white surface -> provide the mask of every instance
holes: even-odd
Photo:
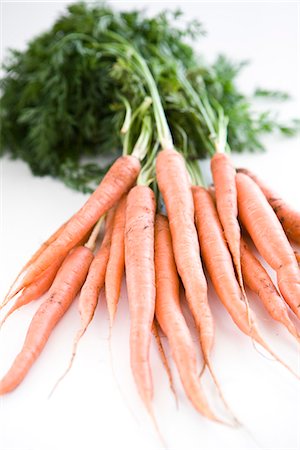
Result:
[[[113,333],[112,345],[116,376],[126,400],[121,395],[111,371],[108,342],[108,318],[102,297],[94,319],[80,345],[73,369],[49,401],[48,395],[53,384],[65,367],[70,353],[72,340],[79,324],[75,302],[54,332],[42,354],[20,387],[0,400],[0,450],[50,450],[105,449],[156,450],[162,447],[136,393],[129,366],[128,343],[129,321],[126,300],[123,294]],[[213,363],[227,399],[235,413],[256,437],[257,445],[245,432],[214,425],[197,414],[184,396],[176,371],[173,370],[180,400],[179,411],[175,406],[154,344],[151,353],[155,393],[154,407],[160,427],[171,450],[205,450],[299,449],[300,400],[299,383],[284,369],[274,362],[261,356],[253,347],[250,341],[238,331],[219,302],[210,290],[210,301],[216,321],[216,340],[213,355]],[[198,47],[210,58],[222,50],[234,58],[251,59],[252,63],[241,79],[242,86],[249,90],[258,84],[265,87],[287,89],[298,99],[281,109],[283,116],[297,115],[299,111],[299,23],[296,3],[191,3],[187,2],[181,5],[190,17],[197,17],[203,21],[210,35]],[[33,178],[26,165],[19,161],[12,162],[5,158],[2,162],[1,294],[2,298],[18,270],[47,236],[83,204],[85,196],[67,189],[60,183],[49,178]],[[299,140],[281,140],[274,138],[267,141],[268,153],[234,157],[236,164],[252,168],[300,209],[299,169],[300,165]],[[64,2],[32,3],[4,2],[2,6],[2,49],[11,46],[24,47],[26,41],[49,25],[63,8]],[[37,301],[14,314],[1,331],[1,375],[6,371],[22,344],[25,332],[32,315],[41,302]],[[296,346],[285,330],[271,321],[253,297],[253,303],[269,342],[285,360],[299,370],[299,357]],[[167,6],[167,1],[158,3],[144,2],[126,2],[126,7],[151,5],[153,11]],[[206,376],[205,384],[212,402],[217,405],[217,396]],[[203,164],[207,175],[209,164]],[[171,6],[180,4],[172,1]]]

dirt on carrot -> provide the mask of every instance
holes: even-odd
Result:
[[[126,278],[130,316],[130,356],[132,372],[140,395],[145,405],[151,416],[153,416],[152,409],[153,388],[149,357],[152,325],[154,317],[155,303],[155,280],[154,257],[154,224],[156,205],[154,194],[150,187],[138,185],[129,192],[127,199],[126,216],[125,239],[125,252]]]

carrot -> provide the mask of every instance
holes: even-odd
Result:
[[[107,214],[105,229],[105,234],[100,247],[89,269],[87,277],[80,294],[78,307],[81,319],[81,330],[79,333],[80,337],[85,332],[94,315],[95,310],[97,305],[100,292],[104,285],[107,263],[109,256],[113,221],[115,212],[112,208]]]
[[[154,319],[155,299],[154,241],[154,223],[156,204],[153,191],[147,186],[138,185],[129,192],[127,199],[126,215],[125,238],[125,254],[126,276],[127,288],[131,322],[130,329],[130,350],[131,366],[134,378],[140,395],[149,413],[153,418],[151,403],[153,395],[153,391],[151,371],[149,363],[149,354],[152,324]]]
[[[207,189],[207,190],[210,194],[215,204],[216,200],[215,187],[212,185],[210,185]]]
[[[13,306],[9,310],[1,321],[0,326],[1,327],[8,317],[15,311],[21,307],[42,296],[50,287],[62,263],[62,259],[59,259],[55,262],[34,281],[27,287],[22,290],[21,295],[17,299]]]
[[[264,195],[258,186],[251,178],[244,174],[238,173],[236,177],[238,196],[239,213],[241,221],[251,237],[258,251],[270,266],[276,271],[278,284],[279,289],[284,299],[299,319],[300,317],[300,273],[296,258],[282,227],[272,208]]]
[[[299,265],[300,263],[300,253],[298,251],[294,250],[294,252],[296,259],[298,263]]]
[[[155,264],[156,286],[156,302],[155,311],[157,319],[168,339],[172,355],[179,373],[183,386],[188,397],[196,410],[206,417],[212,420],[218,420],[209,405],[200,383],[198,376],[196,352],[192,338],[180,307],[179,290],[179,280],[173,253],[171,236],[167,218],[159,214],[157,214],[155,224]]]
[[[212,316],[207,297],[207,284],[203,270],[199,253],[200,252],[197,233],[194,221],[194,204],[190,180],[183,157],[176,150],[163,150],[158,155],[156,164],[158,185],[164,199],[168,215],[175,259],[178,271],[184,286],[187,300],[198,330],[200,343],[205,363],[209,369],[220,396],[226,408],[230,411],[214,373],[210,361],[210,354],[213,346],[214,336],[214,325]],[[203,373],[205,365],[201,372]],[[189,276],[192,272],[193,276]]]
[[[29,327],[22,350],[17,356],[8,372],[0,382],[0,395],[6,394],[16,388],[24,378],[42,351],[51,333],[55,326],[65,313],[76,296],[84,281],[93,257],[92,251],[84,247],[78,247],[71,253],[67,257],[56,276],[50,290],[47,298],[38,309],[33,318]]]
[[[275,192],[270,188],[259,178],[250,171],[241,167],[238,171],[239,173],[243,173],[249,176],[260,188],[265,196],[272,207],[288,237],[296,242],[300,245],[300,212],[295,210],[289,205]]]
[[[223,233],[223,229],[218,216],[217,211],[210,194],[203,188],[198,186],[193,188],[195,204],[195,214],[196,222],[201,249],[204,262],[211,279],[217,295],[232,318],[241,331],[253,339],[263,347],[276,359],[296,376],[298,377],[289,366],[277,356],[263,339],[257,326],[254,314],[250,308],[247,310],[240,287],[237,281],[234,270],[230,253],[227,246]]]
[[[203,352],[204,360],[208,361],[213,344],[214,338],[214,325],[212,316],[207,297],[207,284],[199,255],[199,246],[197,234],[194,221],[194,206],[190,180],[185,165],[183,157],[176,150],[164,150],[159,152],[156,163],[157,177],[158,185],[165,203],[169,222],[172,239],[174,255],[177,268],[185,289],[187,300],[196,324],[199,334],[201,347]]]
[[[287,304],[283,300],[280,295],[267,272],[259,261],[250,250],[246,242],[241,238],[241,259],[243,276],[246,284],[252,291],[256,293],[261,300],[266,310],[273,319],[283,324],[293,336],[299,340],[300,338],[295,326],[289,317]]]
[[[17,284],[19,280],[28,267],[33,264],[36,260],[52,242],[54,242],[64,228],[67,222],[66,222],[57,229],[39,248],[32,256],[29,261],[25,264],[17,276],[15,280],[11,286],[3,301],[0,306],[0,310],[19,292],[18,288],[15,292],[14,288]]]
[[[135,156],[127,155],[117,159],[106,174],[98,187],[90,197],[85,204],[69,221],[61,233],[54,242],[53,241],[28,269],[22,281],[23,286],[30,284],[32,280],[45,270],[58,258],[66,254],[78,242],[97,221],[100,217],[108,211],[134,183],[140,170],[140,162]]]
[[[116,312],[117,306],[119,300],[123,275],[125,266],[125,248],[124,243],[125,223],[126,203],[127,197],[123,196],[118,205],[115,214],[112,232],[110,252],[105,275],[105,292],[110,321],[110,325],[112,326]]]
[[[224,230],[226,240],[233,258],[234,265],[236,270],[238,281],[242,291],[247,307],[248,309],[248,302],[245,291],[242,275],[240,252],[240,242],[241,232],[237,217],[238,216],[237,197],[236,185],[235,178],[236,172],[229,156],[225,153],[217,153],[211,158],[211,169],[214,182],[216,202],[216,205],[220,221]]]
[[[72,351],[70,360],[66,369],[56,382],[50,393],[50,397],[53,394],[57,387],[71,369],[75,358],[79,341],[86,331],[93,318],[98,302],[99,295],[101,290],[104,285],[106,267],[109,255],[112,230],[112,225],[114,217],[114,209],[112,208],[107,214],[104,237],[100,247],[90,265],[86,279],[82,287],[79,298],[78,307],[81,321],[81,325],[74,339]],[[97,238],[101,227],[102,220],[100,218],[93,231],[89,240],[84,246],[92,251],[93,251],[95,247]]]
[[[45,293],[50,287],[64,259],[64,255],[63,257],[59,258],[27,286],[23,288],[15,294],[12,293],[7,299],[6,304],[10,301],[16,296],[20,293],[20,294],[16,301],[4,317],[0,323],[0,328],[6,320],[14,311],[27,304],[37,299]],[[84,244],[88,238],[90,233],[89,231],[84,237],[78,244],[80,246]]]

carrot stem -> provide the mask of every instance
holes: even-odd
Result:
[[[130,53],[130,62],[133,68],[138,72],[139,72],[146,82],[153,102],[153,108],[159,140],[163,149],[173,149],[174,145],[171,133],[169,127],[162,104],[159,92],[155,81],[146,61],[142,56],[125,38],[114,32],[110,31],[106,31],[105,34],[113,39],[114,43],[105,44],[107,43],[103,43],[97,45],[104,50],[107,49],[111,52],[115,52],[120,58],[126,58],[126,62],[128,65],[128,53]]]
[[[105,216],[104,214],[98,221],[94,227],[92,232],[88,240],[85,245],[85,247],[89,248],[93,252],[96,246],[96,242]]]
[[[121,99],[124,104],[125,108],[125,116],[123,124],[120,131],[121,133],[122,134],[126,134],[128,131],[130,127],[132,115],[132,109],[128,101],[124,96],[120,96]]]
[[[135,127],[140,126],[140,122],[142,122],[145,115],[147,111],[152,103],[152,98],[147,96],[139,106],[134,111],[131,116],[129,125],[124,137],[123,144],[123,155],[128,155],[133,153],[131,147],[133,124]],[[146,156],[143,154],[137,154],[138,153],[136,150],[136,157],[141,160]]]

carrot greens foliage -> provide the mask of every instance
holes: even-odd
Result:
[[[187,156],[194,159],[207,157],[211,150],[206,125],[183,89],[173,64],[179,64],[195,93],[200,98],[205,91],[211,107],[217,111],[221,107],[228,120],[228,145],[235,152],[262,150],[262,135],[276,130],[287,136],[294,135],[298,123],[282,124],[268,111],[256,112],[253,106],[253,97],[285,101],[289,96],[285,93],[258,88],[250,98],[238,88],[237,79],[244,64],[232,62],[224,56],[219,56],[213,64],[208,64],[193,48],[192,41],[203,37],[205,33],[201,24],[196,21],[177,20],[182,17],[179,11],[166,11],[151,17],[143,11],[118,12],[101,3],[77,3],[68,6],[67,10],[48,31],[33,39],[24,51],[10,50],[3,64],[3,76],[1,80],[1,152],[26,161],[35,175],[49,175],[59,178],[67,185],[75,189],[85,191],[93,190],[108,169],[111,163],[122,151],[123,137],[120,131],[126,114],[126,101],[133,113],[149,94],[144,78],[134,67],[130,52],[120,57],[113,47],[101,51],[101,44],[109,45],[114,40],[109,33],[116,33],[130,43],[145,59],[155,79],[176,147],[186,151]],[[152,140],[157,141],[156,129],[152,128]],[[138,136],[139,130],[132,129],[133,136]]]

